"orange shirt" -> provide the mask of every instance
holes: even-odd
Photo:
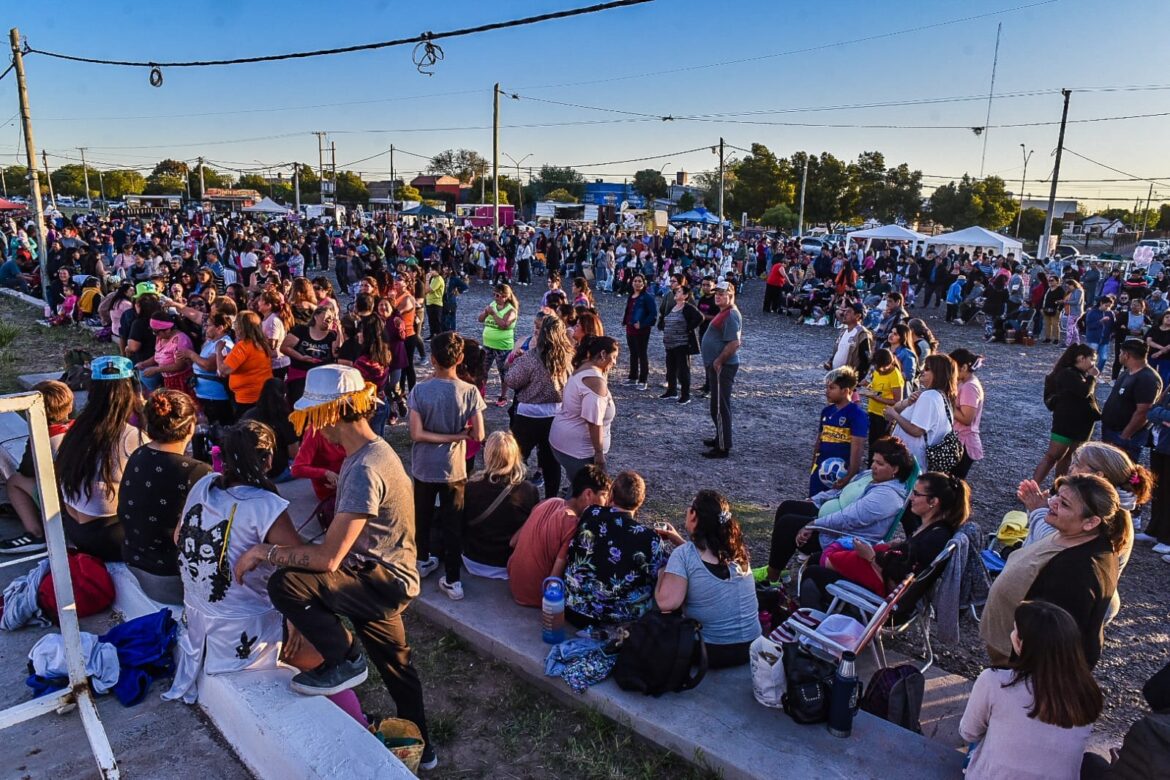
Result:
[[[409,298],[413,299],[414,296],[409,292],[405,292],[393,300],[395,309],[399,311],[404,324],[404,336],[409,337],[415,334],[415,319],[417,306],[413,307],[408,311],[402,309],[404,302]]]
[[[550,575],[557,558],[567,556],[569,545],[577,529],[578,519],[567,507],[564,499],[552,498],[539,503],[532,511],[521,530],[516,546],[507,563],[509,585],[514,599],[521,606],[541,607],[543,592],[543,580]]]
[[[243,404],[252,404],[258,401],[264,383],[273,376],[270,357],[260,348],[248,341],[242,341],[235,344],[225,358],[225,364],[233,370],[228,379],[228,385],[236,401]]]

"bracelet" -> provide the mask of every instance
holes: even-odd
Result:
[[[265,557],[266,562],[271,565],[276,566],[272,559],[273,554],[277,551],[278,547],[277,545],[271,545]]]

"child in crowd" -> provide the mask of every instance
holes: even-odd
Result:
[[[809,496],[833,489],[841,490],[860,470],[869,430],[868,415],[850,399],[858,383],[857,373],[850,367],[846,366],[832,370],[826,377],[825,394],[828,404],[822,411],[816,440],[814,444],[809,487]]]
[[[76,288],[72,282],[66,282],[62,284],[62,293],[63,298],[62,302],[58,305],[56,314],[48,320],[52,326],[58,326],[72,324],[75,322],[75,316],[77,309],[78,297],[76,293]]]
[[[889,434],[890,427],[888,422],[884,417],[884,409],[897,403],[903,399],[904,379],[898,364],[889,349],[881,348],[874,352],[872,360],[872,370],[868,382],[858,390],[859,395],[867,398],[867,410],[869,423],[868,442],[868,462],[872,464],[873,454],[873,442]]]

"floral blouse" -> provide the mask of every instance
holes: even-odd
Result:
[[[564,577],[566,584],[566,608],[599,623],[615,624],[636,620],[650,608],[659,570],[666,564],[666,557],[658,535],[636,521],[631,513],[610,507],[593,506],[582,513],[576,534],[570,544]]]

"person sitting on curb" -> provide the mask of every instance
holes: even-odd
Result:
[[[509,586],[514,600],[522,606],[541,607],[544,582],[547,577],[559,577],[564,573],[568,560],[569,546],[576,533],[579,516],[592,506],[609,506],[612,482],[601,467],[590,463],[578,471],[572,480],[569,500],[558,497],[550,498],[536,505],[525,523],[510,541],[513,551],[507,563]]]

